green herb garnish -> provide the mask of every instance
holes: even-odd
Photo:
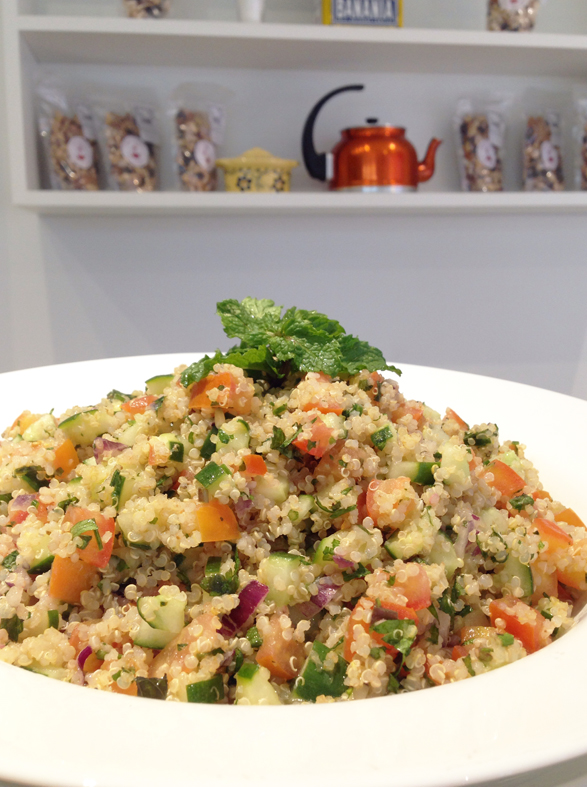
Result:
[[[373,444],[378,450],[382,450],[385,446],[389,439],[393,438],[393,433],[390,427],[388,425],[375,432],[371,436],[371,440]]]
[[[332,376],[348,377],[365,370],[370,372],[386,370],[401,374],[396,367],[388,365],[382,352],[346,332],[339,322],[320,313],[291,307],[282,316],[282,308],[269,299],[245,298],[241,303],[233,299],[218,302],[217,309],[228,337],[241,339],[241,343],[224,353],[219,351],[212,357],[206,356],[186,369],[181,376],[182,383],[186,388],[210,374],[217,363],[228,363],[272,380],[281,379],[291,372],[323,372]]]
[[[2,562],[2,567],[10,571],[14,569],[16,565],[16,561],[19,554],[18,550],[14,550],[14,551],[10,553],[6,556]]]
[[[208,488],[218,481],[224,476],[228,476],[232,475],[229,469],[226,465],[219,465],[211,461],[195,476],[196,480],[205,488]]]
[[[72,527],[70,532],[73,538],[80,537],[84,545],[80,549],[85,549],[91,540],[91,536],[83,535],[93,531],[100,551],[103,549],[103,544],[99,529],[94,519],[87,519],[79,522]]]
[[[510,503],[513,508],[520,511],[529,505],[533,505],[535,501],[531,495],[523,494],[518,496],[511,499]]]

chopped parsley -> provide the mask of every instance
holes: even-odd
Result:
[[[382,451],[389,439],[393,438],[393,433],[389,425],[387,425],[379,430],[375,432],[371,435],[371,440],[375,448]]]
[[[465,665],[470,675],[470,676],[474,677],[476,674],[474,670],[472,664],[471,657],[472,656],[468,655],[467,656],[463,658],[463,662]]]
[[[367,568],[363,564],[359,563],[357,569],[351,572],[343,572],[343,578],[345,582],[347,582],[353,579],[365,577],[369,572]]]
[[[394,647],[405,656],[409,653],[417,635],[417,630],[416,626],[412,620],[383,620],[374,624],[371,628],[382,637],[385,643]]]
[[[532,496],[526,494],[522,494],[513,498],[509,501],[511,506],[516,510],[520,511],[529,505],[533,505],[535,501]]]
[[[219,465],[211,461],[195,476],[196,480],[206,489],[213,485],[225,476],[233,475],[226,465]]]
[[[200,456],[206,460],[209,460],[216,450],[216,444],[212,441],[212,437],[217,435],[219,431],[215,425],[213,425],[208,433],[202,446],[200,450]]]
[[[112,504],[118,511],[120,504],[121,495],[125,482],[125,477],[120,472],[118,467],[114,472],[110,481],[110,485],[112,489]]]
[[[282,405],[274,406],[273,409],[273,415],[278,416],[279,416],[284,413],[287,409],[287,404],[280,404]]]
[[[464,435],[464,441],[465,445],[481,447],[485,447],[491,443],[494,437],[497,437],[498,429],[496,425],[492,425],[483,430],[475,431],[466,431]]]
[[[513,635],[509,633],[505,633],[497,635],[501,642],[504,647],[508,647],[514,644],[515,639]]]
[[[61,508],[65,512],[70,505],[76,505],[79,501],[78,497],[71,496],[57,504],[56,508]]]
[[[315,495],[314,499],[316,504],[319,509],[326,513],[328,513],[331,519],[334,519],[344,515],[356,509],[358,507],[354,505],[342,509],[340,501],[335,502],[330,509],[323,505]]]
[[[95,520],[93,519],[87,519],[79,522],[72,527],[70,532],[73,538],[80,538],[83,544],[79,549],[85,549],[91,540],[91,535],[85,535],[83,534],[94,532],[99,551],[103,550],[103,544],[100,532]]]
[[[23,630],[23,621],[15,614],[10,618],[0,619],[0,629],[3,629],[7,631],[9,639],[13,642],[18,642],[18,639]]]
[[[334,549],[340,545],[340,540],[336,539],[333,539],[332,546],[325,546],[322,552],[322,561],[327,562],[333,561],[334,553]]]
[[[19,554],[18,550],[14,550],[14,551],[10,553],[6,556],[2,562],[2,567],[10,571],[11,571],[15,568],[17,559]]]
[[[259,633],[257,626],[251,626],[246,633],[246,637],[253,648],[257,649],[260,648],[263,643],[263,640]]]
[[[167,677],[161,678],[150,678],[139,676],[135,680],[137,691],[137,695],[140,697],[146,697],[152,699],[165,700],[167,696],[168,686],[168,682]]]

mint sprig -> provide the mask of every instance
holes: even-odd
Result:
[[[401,370],[387,364],[381,351],[347,333],[340,323],[321,313],[292,307],[282,315],[282,308],[269,299],[245,298],[242,302],[232,299],[219,302],[217,308],[227,337],[240,339],[241,343],[224,353],[217,351],[213,357],[206,356],[186,369],[181,376],[182,384],[187,387],[209,375],[217,363],[228,363],[275,381],[282,379],[290,372],[322,372],[333,377],[348,377],[365,370],[370,372],[389,370],[401,376]]]

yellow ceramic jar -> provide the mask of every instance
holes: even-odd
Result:
[[[254,148],[247,151],[238,157],[218,159],[216,163],[218,168],[224,170],[225,187],[226,191],[255,192],[281,192],[290,191],[291,171],[300,164],[296,161],[279,158],[260,148]]]

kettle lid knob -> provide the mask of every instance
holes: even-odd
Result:
[[[369,125],[375,125],[380,122],[378,118],[369,117],[371,118],[367,118],[366,121]]]

